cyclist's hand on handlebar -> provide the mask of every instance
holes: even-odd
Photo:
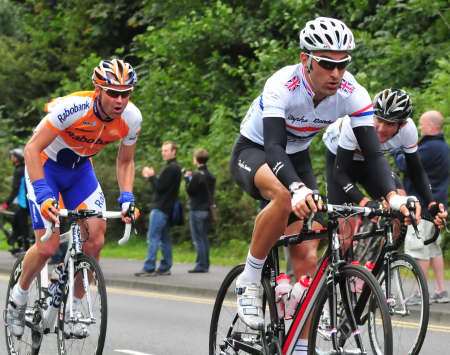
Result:
[[[412,224],[416,226],[421,220],[421,207],[419,202],[415,196],[403,196],[396,194],[398,193],[393,193],[388,196],[388,201],[390,206],[393,210],[400,211],[405,218],[404,220],[405,224]],[[411,213],[413,214],[411,219]]]
[[[445,206],[441,203],[438,204],[435,200],[429,204],[428,209],[430,215],[434,218],[433,223],[440,229],[442,229],[446,220],[448,216],[448,214],[444,207]]]
[[[304,219],[308,217],[311,213],[315,213],[322,208],[322,203],[320,199],[318,201],[314,199],[314,192],[310,189],[306,187],[303,183],[292,183],[289,189],[292,195],[291,202],[292,210],[299,218]]]
[[[140,210],[135,206],[133,202],[129,203],[127,203],[122,205],[122,221],[127,224],[134,222],[135,220],[139,218],[140,214]]]
[[[134,204],[135,199],[133,193],[129,192],[124,192],[123,190],[120,194],[118,201],[121,205],[122,216],[122,220],[123,222],[128,224],[133,222],[133,221],[139,217],[140,213],[139,214],[139,209],[136,208]]]
[[[58,218],[59,210],[57,201],[53,198],[47,198],[47,199],[43,201],[40,205],[40,211],[43,217],[49,221],[58,224]]]

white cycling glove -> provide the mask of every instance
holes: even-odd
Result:
[[[312,190],[308,188],[304,184],[300,183],[294,183],[290,185],[289,190],[290,190],[292,194],[291,203],[292,208],[294,208],[301,200],[305,200],[308,195],[313,194]]]
[[[396,194],[389,199],[389,203],[390,207],[394,210],[399,211],[401,206],[407,204],[408,200],[412,200],[416,202],[419,200],[414,196],[403,196]]]

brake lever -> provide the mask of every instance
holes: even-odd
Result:
[[[408,199],[407,202],[406,207],[408,208],[411,220],[411,224],[413,228],[416,235],[417,239],[422,239],[419,234],[417,223],[415,216],[415,203],[416,201],[412,199]]]
[[[136,221],[135,216],[135,207],[134,203],[131,203],[128,209],[127,216],[131,218],[131,225],[135,235],[139,234],[137,232],[135,221]]]

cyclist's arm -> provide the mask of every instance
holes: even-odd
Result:
[[[286,153],[287,136],[284,118],[278,117],[265,117],[263,120],[264,147],[266,155],[266,161],[273,172],[282,183],[288,188],[294,182],[299,182],[301,181],[296,172],[295,169]]]
[[[369,171],[370,172],[378,176],[379,188],[383,196],[387,197],[391,193],[396,191],[395,187],[395,183],[391,175],[391,170],[388,163],[381,150],[380,144],[373,126],[360,126],[356,127],[353,127],[353,131],[368,167]]]
[[[415,189],[419,195],[419,196],[423,198],[426,205],[428,206],[433,200],[430,183],[428,177],[425,172],[419,156],[417,152],[412,153],[404,153],[406,163],[407,173],[413,184]]]
[[[26,145],[24,149],[24,158],[27,169],[28,174],[32,182],[44,178],[44,174],[40,154],[58,135],[58,130],[52,126],[44,120],[37,128],[35,132]]]
[[[121,192],[132,192],[134,183],[135,171],[135,164],[134,160],[135,150],[136,144],[126,145],[122,143],[119,147],[116,162],[116,171],[119,188]]]
[[[340,146],[338,146],[336,154],[335,163],[333,169],[334,177],[336,181],[343,190],[348,197],[355,203],[360,204],[364,198],[363,194],[357,186],[351,179],[348,173],[352,167],[354,151],[345,149]]]

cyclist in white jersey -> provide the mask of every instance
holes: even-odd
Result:
[[[399,150],[405,153],[408,174],[411,178],[415,188],[424,199],[424,203],[435,218],[435,223],[442,225],[441,218],[446,218],[446,213],[441,203],[437,210],[437,202],[433,201],[430,184],[417,153],[418,134],[416,126],[411,118],[412,108],[410,97],[405,91],[398,89],[385,89],[377,94],[374,99],[374,124],[381,146],[382,153],[392,153]],[[379,188],[379,175],[370,169],[362,153],[350,124],[350,118],[346,116],[339,119],[328,127],[322,138],[327,148],[327,177],[328,199],[331,203],[341,203],[352,202],[363,206],[373,203],[360,190],[355,183],[361,183],[372,199],[379,199],[383,196]],[[401,183],[397,178],[397,188],[403,190]]]
[[[345,69],[352,59],[349,53],[355,46],[352,33],[344,23],[335,19],[320,17],[307,23],[300,33],[300,46],[302,50],[299,64],[283,68],[269,78],[261,95],[254,100],[242,123],[240,133],[234,147],[230,163],[231,173],[238,184],[253,197],[270,201],[256,218],[249,252],[243,273],[237,278],[236,287],[239,317],[251,328],[260,329],[264,324],[261,302],[262,289],[260,284],[261,270],[270,249],[285,230],[291,211],[301,220],[318,210],[320,203],[314,202],[313,191],[317,186],[312,170],[308,149],[312,139],[319,131],[343,116],[350,115],[352,127],[365,155],[374,158],[370,160],[378,171],[389,172],[388,164],[380,151],[372,120],[373,109],[371,100],[367,92]],[[394,208],[402,210],[407,216],[406,200],[397,194],[392,179],[388,173],[380,179],[385,196]]]

